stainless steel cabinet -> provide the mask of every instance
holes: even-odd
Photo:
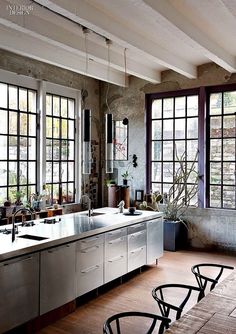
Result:
[[[0,263],[0,286],[1,290],[0,305],[0,333],[2,333],[28,321],[38,316],[39,312],[39,254],[31,254],[6,261]]]
[[[158,219],[151,220],[146,223],[147,225],[147,264],[151,264],[153,263],[159,258],[163,255],[163,222],[162,218],[156,218]]]
[[[47,312],[65,304],[75,299],[75,241],[74,243],[70,243],[49,249],[41,252],[40,277],[40,314],[43,314]]]
[[[77,297],[102,285],[103,285],[104,281],[103,273],[104,271],[104,236],[105,235],[101,234],[96,236],[80,240],[76,243],[76,297]]]
[[[133,270],[146,264],[146,246],[147,242],[146,235],[146,223],[144,222],[145,223],[141,223],[133,225],[129,227],[128,228],[128,272]]]
[[[105,233],[105,283],[110,281],[127,273],[127,228],[121,228],[116,230]]]

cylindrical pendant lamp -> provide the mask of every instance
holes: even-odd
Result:
[[[92,162],[91,155],[91,110],[89,109],[84,109],[83,112],[83,134],[82,132],[83,138],[83,150],[82,169],[82,173],[85,174],[90,174],[91,172],[91,166]]]
[[[113,120],[112,115],[113,114],[109,113],[107,115],[106,113],[105,124],[105,128],[106,126],[105,133],[105,141],[106,139],[105,148],[105,161],[106,173],[113,173]]]

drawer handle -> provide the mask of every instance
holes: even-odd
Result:
[[[109,242],[109,244],[112,244],[119,243],[119,242],[124,240],[124,238],[122,237],[120,238],[118,238],[114,240]]]
[[[119,261],[121,259],[125,257],[122,255],[117,257],[116,257],[110,260],[107,261],[111,263],[114,262]]]
[[[134,254],[143,250],[143,247],[141,247],[133,251],[131,251],[131,254]]]
[[[123,231],[121,230],[116,230],[118,231],[108,232],[108,235],[112,236],[113,235],[119,234]]]
[[[81,273],[88,273],[92,271],[96,270],[101,266],[97,265],[94,265],[96,266],[89,267],[89,268],[85,270],[81,270]]]
[[[70,246],[71,245],[67,244],[64,246],[60,246],[54,249],[48,250],[48,253],[53,253],[60,250],[64,248],[69,248]]]
[[[145,224],[143,223],[141,224],[139,224],[134,226],[130,226],[130,229],[136,229],[141,227],[145,227]]]
[[[131,238],[135,238],[135,237],[143,234],[147,231],[144,230],[143,231],[137,232],[136,233],[131,235]]]
[[[97,250],[99,248],[98,244],[97,246],[94,246],[90,248],[85,249],[87,250],[82,250],[81,253],[87,253]]]
[[[97,236],[96,237],[88,239],[89,240],[81,240],[82,243],[89,243],[95,241],[101,237]]]

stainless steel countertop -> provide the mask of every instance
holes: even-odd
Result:
[[[85,215],[85,212],[81,212],[70,214],[60,215],[61,221],[55,224],[44,224],[42,219],[36,220],[34,221],[35,225],[30,227],[19,227],[19,232],[16,236],[16,240],[12,243],[11,239],[12,237],[10,233],[8,235],[0,233],[0,261],[2,261],[14,257],[38,251],[63,244],[64,243],[75,241],[84,238],[109,231],[118,228],[123,227],[162,216],[162,212],[142,211],[142,215],[126,216],[118,212],[118,209],[114,208],[107,208],[94,209],[94,213],[99,212],[105,214],[96,216],[90,218]],[[32,240],[20,238],[18,237],[25,234],[28,234],[48,238],[41,241]],[[11,224],[2,226],[1,229],[8,228],[12,228]],[[128,212],[126,209],[124,212]]]

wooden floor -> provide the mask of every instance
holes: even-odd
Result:
[[[121,284],[117,283],[115,287],[110,286],[100,290],[98,295],[88,300],[77,307],[76,311],[49,326],[44,328],[38,333],[43,334],[67,333],[88,334],[97,334],[102,333],[102,326],[106,318],[116,313],[131,310],[145,311],[160,314],[157,305],[151,295],[152,288],[161,284],[172,283],[179,283],[196,285],[195,279],[191,271],[191,266],[195,264],[204,262],[221,263],[232,265],[236,267],[236,256],[216,253],[210,253],[193,251],[185,250],[187,251],[169,252],[165,252],[163,257],[159,261],[158,266],[145,267],[141,273],[137,272],[128,278]],[[196,300],[189,302],[194,304]]]

